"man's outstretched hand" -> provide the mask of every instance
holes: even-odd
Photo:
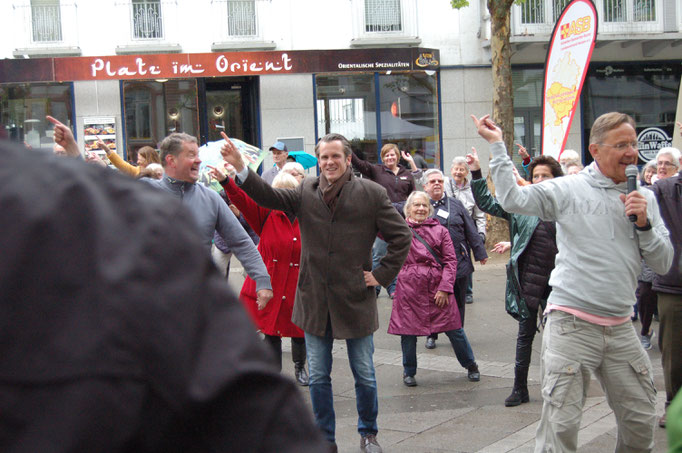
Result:
[[[81,154],[74,136],[70,128],[62,123],[54,117],[47,115],[46,119],[54,125],[54,137],[53,135],[54,142],[61,146],[66,150],[66,154],[71,157],[79,157]]]

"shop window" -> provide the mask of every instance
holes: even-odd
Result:
[[[228,29],[228,34],[232,37],[249,37],[257,35],[255,0],[227,0]]]
[[[374,74],[359,74],[355,75],[321,75],[316,77],[317,101],[316,99],[318,130],[319,137],[331,133],[337,133],[345,136],[351,143],[356,152],[368,161],[376,163],[378,158],[377,149],[376,105]]]
[[[164,39],[164,34],[162,9],[160,0],[132,0],[131,7],[131,11],[133,35],[133,39],[139,40],[156,39]]]
[[[591,127],[597,117],[607,112],[616,111],[630,114],[636,122],[639,145],[640,163],[644,163],[653,157],[660,147],[670,146],[675,132],[675,114],[682,70],[678,65],[652,62],[647,64],[591,65],[586,78],[581,98],[584,130],[583,134],[585,150],[587,149]]]
[[[385,143],[395,143],[404,151],[422,151],[430,165],[440,167],[440,155],[438,125],[437,76],[419,72],[382,75],[375,79],[374,74],[336,75],[321,75],[316,77],[316,88],[317,92],[316,109],[319,136],[331,133],[340,133],[350,140],[354,150],[363,156],[368,161],[376,163],[379,159],[379,148]],[[379,105],[376,104],[378,90]]]
[[[437,168],[441,166],[439,147],[437,85],[437,74],[430,75],[422,72],[383,75],[379,76],[381,134],[382,144],[391,143],[397,144],[400,149],[413,153],[417,151],[421,152],[430,166]]]
[[[38,148],[51,149],[53,145],[53,126],[45,120],[45,115],[51,115],[70,127],[73,123],[72,87],[70,83],[28,83],[24,84],[0,84],[0,137],[6,137],[14,141],[25,143],[32,148]]]
[[[57,42],[62,41],[61,15],[60,0],[31,0],[31,16],[32,42]]]
[[[400,32],[403,30],[401,16],[401,0],[365,0],[365,33],[372,33]]]
[[[655,0],[603,0],[603,18],[604,22],[626,22],[630,20],[636,22],[647,22],[656,21],[656,9]]]
[[[199,132],[197,109],[196,81],[172,79],[165,82],[149,81],[129,81],[123,82],[124,99],[124,112],[126,128],[126,147],[128,159],[132,161],[136,160],[136,150],[143,146],[150,146],[157,148],[164,137],[174,132],[184,132],[197,137]]]

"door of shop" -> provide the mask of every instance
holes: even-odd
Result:
[[[533,157],[540,155],[542,145],[541,140],[542,118],[542,112],[540,108],[514,108],[514,142],[521,144],[526,148],[529,154]],[[515,156],[517,155],[518,147],[512,151]]]
[[[202,79],[204,89],[199,92],[204,94],[200,98],[201,124],[201,142],[221,140],[220,132],[225,132],[228,136],[237,138],[246,142],[260,147],[260,135],[258,129],[257,113],[258,103],[258,79],[254,77],[238,77],[233,78],[211,79]]]

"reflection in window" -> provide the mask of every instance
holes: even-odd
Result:
[[[380,75],[376,84],[373,74],[337,75],[316,76],[318,136],[322,136],[329,133],[340,133],[350,140],[354,150],[362,154],[364,159],[376,163],[379,158],[379,146],[388,143],[396,143],[401,150],[413,152],[419,150],[423,151],[428,162],[433,166],[440,166],[440,151],[439,147],[436,74],[429,75],[423,73],[400,73],[389,75]],[[377,113],[375,89],[379,87],[379,125],[377,125]]]
[[[136,150],[144,146],[150,146],[157,148],[161,140],[172,132],[184,132],[194,136],[198,136],[198,121],[197,108],[196,81],[174,79],[163,83],[154,81],[126,81],[123,85],[127,151],[129,160],[135,161]]]
[[[70,127],[73,123],[72,92],[71,83],[33,83],[29,84],[0,84],[0,138],[5,137],[18,142],[24,142],[33,148],[40,148],[51,149],[53,144],[52,133],[52,125],[46,121],[45,116],[49,114]]]
[[[133,39],[163,39],[163,21],[160,0],[132,0],[131,7],[133,34]]]
[[[33,42],[58,42],[62,40],[61,19],[60,3],[59,0],[31,0],[31,16],[32,36]]]
[[[369,33],[380,32],[397,32],[402,31],[401,10],[401,0],[365,0],[365,32]]]
[[[380,109],[381,133],[382,143],[393,143],[398,144],[399,148],[412,153],[419,151],[423,153],[429,165],[439,168],[441,164],[440,160],[438,126],[437,81],[436,74],[430,75],[423,73],[400,73],[388,75],[380,75],[379,80],[381,105]]]
[[[355,75],[321,75],[316,77],[318,136],[322,136],[331,133],[340,133],[350,140],[354,150],[367,160],[376,163],[377,159],[376,117],[374,76],[370,74],[359,74]]]
[[[256,23],[255,0],[228,0],[227,3],[228,25],[228,34],[231,36],[256,36]]]

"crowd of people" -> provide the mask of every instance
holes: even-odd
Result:
[[[515,168],[504,145],[502,131],[487,115],[473,120],[478,133],[491,147],[490,171],[497,197],[490,193],[476,150],[453,159],[448,176],[428,165],[423,155],[401,151],[397,144],[384,144],[377,164],[361,159],[343,135],[327,134],[315,146],[320,176],[307,176],[301,164],[289,161],[287,145],[278,141],[269,148],[274,164],[260,175],[247,167],[239,150],[225,134],[221,153],[226,166],[210,166],[210,174],[224,189],[220,193],[198,182],[201,161],[196,137],[173,132],[155,148],[141,147],[134,166],[100,142],[112,166],[124,175],[145,181],[131,184],[110,169],[80,171],[81,202],[93,208],[77,221],[66,217],[73,196],[64,185],[47,191],[57,207],[65,207],[48,220],[68,231],[86,223],[95,230],[82,244],[71,265],[97,268],[104,259],[112,269],[71,283],[64,269],[51,275],[60,291],[50,294],[14,284],[20,268],[0,275],[11,300],[30,299],[31,303],[13,319],[36,327],[49,350],[81,343],[78,353],[47,374],[48,354],[26,366],[9,365],[3,373],[0,421],[7,415],[9,396],[20,386],[34,382],[24,398],[37,406],[56,396],[66,401],[86,395],[87,387],[74,394],[71,380],[86,379],[103,396],[118,363],[126,386],[109,389],[110,395],[133,394],[128,407],[116,407],[120,414],[133,411],[153,392],[159,412],[137,427],[117,428],[137,433],[134,439],[114,431],[105,434],[126,445],[147,445],[134,451],[182,451],[182,445],[255,442],[265,451],[338,451],[331,374],[333,341],[345,340],[355,388],[361,451],[379,452],[377,416],[379,412],[373,335],[379,327],[377,298],[383,285],[393,302],[387,332],[400,337],[404,386],[417,387],[417,336],[426,337],[425,348],[434,349],[439,334],[444,332],[469,380],[477,383],[482,376],[464,328],[466,305],[473,302],[473,261],[486,264],[486,214],[507,220],[511,239],[493,244],[492,253],[509,253],[504,308],[518,323],[513,387],[503,406],[516,406],[529,402],[528,378],[533,340],[542,327],[542,410],[535,451],[575,451],[585,397],[592,376],[598,378],[618,423],[617,451],[651,451],[656,414],[651,362],[646,351],[652,347],[654,316],[659,318],[658,344],[662,354],[667,407],[674,402],[682,380],[682,269],[682,185],[679,150],[665,147],[640,170],[638,188],[629,192],[626,168],[638,162],[635,122],[627,115],[613,112],[600,116],[592,126],[588,150],[595,161],[584,167],[579,153],[566,148],[558,158],[531,155],[517,144],[522,166]],[[72,341],[51,345],[60,332],[29,313],[58,298],[65,304],[60,316],[76,316],[81,334],[70,334]],[[306,417],[301,399],[280,375],[282,368],[282,338],[290,338],[295,383],[308,387],[317,431]],[[239,410],[271,414],[267,424],[246,435],[224,425]],[[48,116],[54,126],[55,154],[78,158],[82,154],[69,127]],[[248,323],[226,291],[232,253],[247,273],[238,298],[252,322]],[[17,341],[0,349],[2,360],[35,351],[36,341],[22,343],[23,334],[14,326]],[[118,237],[102,252],[87,242],[124,232],[135,239],[124,247]],[[177,328],[185,334],[149,343],[142,331],[157,316],[151,335]],[[86,419],[74,419],[70,431],[59,434],[87,444]],[[76,158],[56,167],[64,178],[75,178]],[[185,420],[198,415],[213,428],[196,432]],[[3,205],[28,203],[23,195],[3,191]],[[48,427],[24,412],[17,416],[40,432]],[[93,412],[111,410],[111,402],[103,398],[91,402]],[[154,374],[178,366],[184,381]],[[94,153],[84,153],[85,161],[107,168],[107,164]],[[176,294],[148,286],[164,283],[184,289]],[[13,166],[37,156],[13,154]],[[41,451],[40,442],[31,442],[23,451]],[[263,433],[273,423],[282,423],[274,435]],[[24,215],[16,225],[39,221]],[[82,312],[81,308],[95,297],[98,303]],[[105,319],[87,315],[105,309]],[[17,434],[9,444],[28,441]],[[642,321],[638,334],[630,320]],[[257,331],[267,347],[255,343]],[[41,244],[40,257],[52,250]],[[97,179],[111,192],[102,194]],[[666,427],[666,412],[657,421]],[[239,392],[236,401],[226,391]],[[170,397],[181,398],[175,408]],[[21,240],[6,246],[21,247]]]

